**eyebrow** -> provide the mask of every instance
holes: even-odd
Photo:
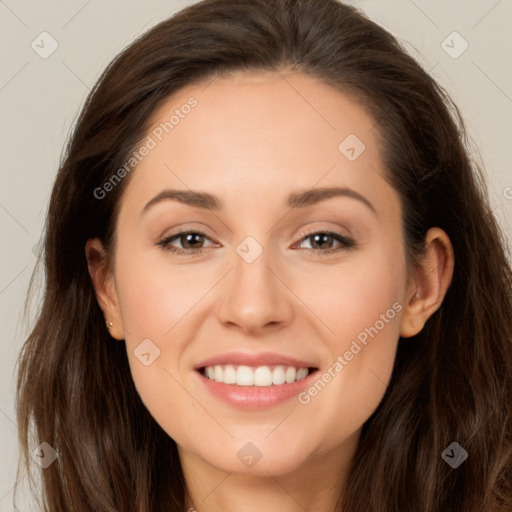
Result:
[[[292,209],[308,207],[328,199],[335,197],[346,197],[357,200],[364,204],[375,214],[377,214],[376,210],[369,200],[354,190],[349,188],[333,187],[326,187],[294,192],[290,193],[286,202],[287,206]],[[145,213],[149,209],[156,204],[166,200],[174,200],[190,206],[211,211],[218,211],[223,208],[223,204],[221,200],[215,196],[206,192],[188,190],[165,189],[149,201],[144,207],[141,214]]]

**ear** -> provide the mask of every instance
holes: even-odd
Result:
[[[117,293],[114,278],[111,272],[107,267],[105,252],[102,242],[97,238],[88,240],[86,243],[85,249],[89,272],[99,305],[103,312],[105,317],[105,322],[111,336],[116,339],[120,340],[124,340],[124,331]]]
[[[400,337],[410,337],[419,333],[427,321],[440,307],[452,280],[454,267],[454,254],[453,247],[449,238],[445,231],[438,227],[428,230],[425,241],[426,254],[419,267],[415,269],[414,275],[410,277],[407,288],[404,312],[401,319],[401,326]]]

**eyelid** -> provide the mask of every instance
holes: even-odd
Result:
[[[319,233],[324,233],[335,234],[342,238],[351,239],[350,233],[344,234],[339,230],[335,228],[329,227],[321,226],[319,227],[312,228],[302,232],[299,236],[301,240],[307,236]]]
[[[157,245],[167,246],[171,240],[179,239],[182,236],[189,234],[195,234],[201,236],[206,239],[208,239],[211,243],[210,247],[219,244],[213,241],[212,237],[200,229],[188,228],[190,229],[185,228],[161,237],[157,240]],[[206,247],[197,249],[184,249],[176,248],[177,250],[181,250],[185,252],[191,253],[195,250],[195,251],[199,251],[208,248]]]
[[[188,228],[180,227],[179,230],[159,239],[156,245],[160,246],[164,249],[179,256],[187,256],[200,255],[207,249],[219,244],[212,239],[209,235],[200,229]],[[316,227],[303,232],[295,243],[290,247],[294,248],[301,244],[310,237],[317,234],[326,234],[338,242],[339,246],[329,249],[324,249],[302,248],[299,250],[318,256],[327,256],[330,254],[341,252],[356,248],[359,244],[349,235],[343,235],[338,231],[331,228]],[[211,245],[199,248],[184,249],[170,245],[171,240],[177,239],[188,234],[196,234],[210,241]]]
[[[195,233],[200,234],[210,239],[215,238],[210,233],[209,235],[210,229],[201,223],[196,223],[192,223],[180,224],[179,226],[169,229],[165,230],[163,235],[159,236],[157,240],[162,240],[171,238],[180,235],[191,232]],[[196,227],[197,225],[198,224],[202,227]]]
[[[330,249],[322,250],[318,250],[310,248],[302,248],[303,251],[319,256],[332,254],[357,248],[358,244],[351,235],[344,235],[338,231],[333,229],[325,228],[319,227],[321,228],[315,228],[302,233],[298,240],[294,243],[292,247],[295,247],[314,235],[319,234],[325,234],[338,241],[340,245]]]
[[[201,228],[190,227],[186,224],[185,226],[181,225],[178,227],[176,231],[172,230],[169,234],[163,235],[157,238],[159,241],[168,239],[192,232],[203,236],[211,240],[213,237],[206,232],[205,229]],[[348,233],[344,234],[335,228],[321,226],[305,230],[298,235],[297,236],[299,237],[297,241],[302,241],[306,236],[319,233],[326,233],[335,234],[343,238],[348,239],[352,239],[352,236]]]

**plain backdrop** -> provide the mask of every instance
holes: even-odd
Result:
[[[18,452],[14,394],[16,372],[15,363],[29,327],[22,322],[21,313],[31,273],[36,261],[36,250],[43,228],[48,200],[65,140],[86,95],[110,60],[137,36],[191,2],[183,0],[102,0],[0,0],[1,65],[0,70],[0,128],[1,154],[0,221],[2,245],[0,265],[1,352],[0,365],[0,512],[13,511],[12,490],[15,479]],[[351,0],[350,3],[363,9],[369,17],[395,34],[412,54],[447,90],[461,109],[473,142],[480,151],[485,166],[492,208],[502,225],[510,247],[512,236],[512,171],[510,165],[512,106],[512,71],[510,49],[512,42],[512,0],[389,0]],[[28,499],[20,502],[20,510],[30,510]],[[27,480],[23,472],[20,476],[23,485]]]

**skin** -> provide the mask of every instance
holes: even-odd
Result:
[[[146,407],[163,429],[177,442],[192,505],[202,511],[319,511],[334,510],[363,425],[380,403],[391,376],[399,336],[408,337],[417,334],[442,302],[453,275],[453,249],[446,232],[434,227],[426,235],[427,257],[412,275],[407,275],[399,196],[385,180],[373,121],[353,100],[315,79],[294,72],[253,72],[236,73],[181,89],[153,114],[152,128],[165,121],[193,95],[199,104],[138,164],[123,195],[117,227],[113,269],[106,266],[100,239],[89,240],[86,247],[90,274],[112,336],[125,341],[133,380]],[[350,348],[352,341],[397,302],[402,308],[307,405],[294,398],[267,410],[244,411],[221,402],[205,390],[192,367],[206,358],[231,351],[255,353],[271,351],[314,362],[322,373]],[[333,197],[308,207],[291,210],[284,202],[289,192],[331,186],[350,187],[373,204],[376,213],[360,201],[347,197]],[[225,205],[215,213],[166,199],[140,214],[146,203],[165,188],[201,190],[216,195]],[[156,244],[161,238],[190,228],[207,234],[193,241],[192,247],[205,247],[200,255],[175,255]],[[322,256],[322,251],[342,246],[334,237],[316,244],[307,231],[339,233],[354,240],[358,246]],[[355,161],[349,161],[337,148],[350,133],[356,135],[367,147]],[[147,337],[162,351],[150,366],[143,365],[133,352]],[[249,264],[235,250],[248,235],[255,239],[264,252]],[[253,467],[243,465],[236,453],[249,441],[263,454]],[[174,247],[186,247],[184,238],[173,240]]]

